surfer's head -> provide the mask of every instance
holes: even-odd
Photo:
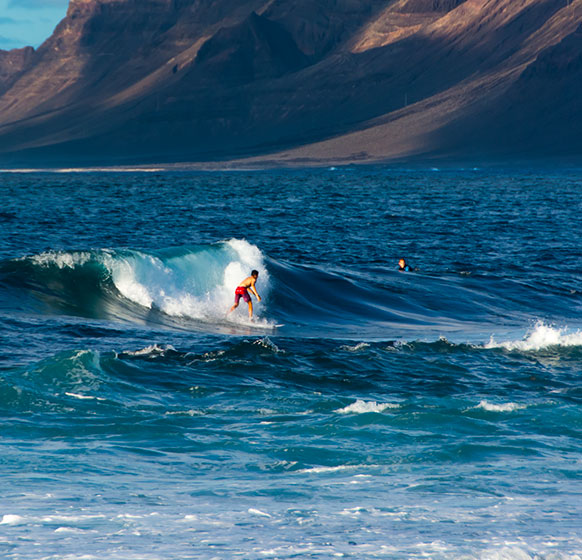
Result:
[[[256,270],[252,270],[251,275],[251,276],[255,278],[255,279],[258,278],[259,272]]]
[[[401,258],[400,260],[399,258],[398,264],[400,268],[405,268],[406,264],[406,263],[405,259]]]

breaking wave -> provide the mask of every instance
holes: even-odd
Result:
[[[61,252],[52,251],[4,263],[2,270],[5,283],[21,287],[54,310],[87,316],[133,319],[146,318],[164,322],[163,317],[192,319],[209,322],[224,321],[226,312],[232,304],[234,289],[254,268],[260,272],[260,294],[267,297],[270,289],[270,278],[261,253],[258,248],[243,240],[232,240],[212,245],[178,248],[152,252],[133,250],[109,250]],[[230,321],[244,324],[246,316],[243,312],[228,317]],[[258,325],[268,325],[257,309]]]
[[[567,327],[561,328],[553,327],[542,322],[537,322],[533,328],[521,340],[513,340],[498,342],[492,337],[489,342],[484,346],[487,348],[502,348],[510,351],[514,350],[523,351],[537,351],[553,347],[575,347],[582,346],[582,331],[578,330],[570,333]]]
[[[76,251],[49,251],[0,263],[0,305],[28,311],[104,319],[112,319],[181,328],[236,333],[243,329],[267,329],[291,336],[340,338],[361,341],[345,348],[353,352],[366,352],[366,342],[373,340],[435,340],[441,337],[482,347],[492,332],[518,332],[523,329],[524,318],[543,317],[546,309],[565,317],[571,316],[571,301],[554,294],[532,298],[528,286],[496,277],[463,277],[448,275],[401,274],[392,270],[376,269],[349,271],[314,265],[297,264],[269,258],[256,246],[242,239],[233,239],[223,242],[150,251],[131,249],[107,249]],[[569,332],[540,322],[524,339],[501,341],[491,337],[484,347],[520,351],[537,350],[551,346],[582,346],[582,331]],[[257,288],[264,301],[254,306],[255,320],[250,323],[245,304],[227,317],[235,287],[253,268],[260,272]],[[531,308],[532,299],[539,308]]]

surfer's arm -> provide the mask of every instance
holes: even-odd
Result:
[[[261,301],[261,298],[258,293],[255,286],[254,281],[251,286],[249,288],[250,291],[257,297],[258,301]]]

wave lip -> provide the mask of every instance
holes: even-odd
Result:
[[[240,281],[251,273],[252,268],[260,271],[260,291],[267,295],[269,288],[269,276],[265,266],[263,255],[257,247],[243,240],[232,239],[224,243],[191,249],[167,251],[156,254],[133,253],[108,264],[113,284],[123,297],[145,308],[156,308],[171,316],[207,320],[223,318],[232,302],[234,290]]]

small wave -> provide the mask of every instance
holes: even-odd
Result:
[[[188,417],[203,416],[204,414],[205,413],[199,410],[189,409],[190,410],[172,411],[168,411],[163,414],[166,416],[184,416]]]
[[[26,519],[23,517],[18,515],[8,514],[4,514],[0,523],[0,525],[8,525],[12,526],[19,525],[26,523]]]
[[[485,550],[478,554],[466,556],[467,560],[538,560],[541,558],[545,558],[548,560],[581,560],[582,557],[576,554],[572,555],[557,550],[546,556],[541,556],[538,554],[526,551],[516,546],[506,546],[501,548]],[[555,546],[553,542],[551,546]]]
[[[277,345],[272,342],[269,337],[263,337],[265,338],[255,340],[252,344],[256,346],[259,346],[267,349],[273,351],[271,352],[277,353],[282,352],[277,346]]]
[[[361,342],[352,346],[350,345],[344,345],[340,348],[343,350],[351,352],[358,352],[362,350],[364,350],[370,347],[370,343]]]
[[[60,527],[56,529],[55,528],[54,533],[80,534],[91,533],[96,533],[96,531],[94,530],[90,530],[78,528],[68,527]]]
[[[297,474],[324,474],[360,470],[366,470],[371,469],[378,468],[378,465],[373,465],[359,464],[357,465],[342,465],[330,467],[325,467],[321,466],[302,469],[296,471]]]
[[[522,404],[514,403],[513,402],[500,404],[489,403],[487,400],[483,400],[474,408],[479,408],[487,411],[494,412],[511,412],[527,408],[527,406]]]
[[[175,348],[171,345],[167,345],[161,346],[154,344],[139,350],[133,351],[127,351],[122,353],[123,356],[144,357],[152,357],[165,356],[169,352],[176,352]]]
[[[399,408],[399,404],[389,403],[378,403],[375,401],[366,401],[359,399],[353,403],[343,408],[334,411],[341,414],[351,414],[374,413],[380,413],[387,409]]]
[[[80,394],[69,392],[65,392],[65,395],[80,400],[90,400],[105,401],[105,399],[104,398],[87,395]]]
[[[485,348],[503,348],[509,350],[532,351],[536,351],[555,346],[569,347],[578,346],[582,346],[582,331],[579,330],[569,334],[567,328],[557,328],[547,325],[542,322],[538,322],[534,327],[522,340],[497,342],[491,337],[490,341],[485,346]]]
[[[272,518],[272,515],[270,514],[254,508],[248,508],[248,513],[255,516],[268,518]]]

